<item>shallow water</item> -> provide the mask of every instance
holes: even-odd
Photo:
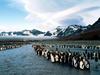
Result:
[[[32,45],[28,45],[26,46],[22,46],[24,47],[8,50],[4,51],[0,51],[0,75],[99,75],[100,71],[98,67],[98,69],[96,69],[93,67],[94,63],[93,65],[92,63],[92,67],[90,71],[86,71],[78,70],[74,68],[70,67],[67,65],[63,65],[55,63],[51,63],[51,62],[47,60],[42,57],[36,55],[36,51],[35,53],[34,51],[31,46]]]

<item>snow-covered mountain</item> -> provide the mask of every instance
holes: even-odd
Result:
[[[25,30],[12,32],[0,32],[0,36],[26,36],[39,37],[52,37],[52,33],[50,31],[44,32],[34,29],[32,30]]]
[[[56,28],[56,32],[54,32],[54,36],[55,35],[59,37],[68,36],[74,34],[80,33],[82,31],[86,30],[88,28],[86,26],[76,25],[69,25],[68,27],[64,26],[65,27],[60,27],[60,26]]]
[[[79,25],[75,25],[63,26],[59,26],[55,29],[51,31],[43,32],[39,30],[34,29],[32,30],[25,30],[13,32],[0,32],[0,36],[28,36],[41,37],[45,37],[43,38],[48,37],[60,37],[73,36],[77,36],[81,34],[86,33],[89,31],[90,32],[92,30],[96,31],[97,29],[100,30],[100,18],[92,25],[85,26]]]
[[[67,36],[72,34],[79,30],[84,30],[87,28],[85,26],[75,25],[70,25],[68,26],[59,26],[55,29],[52,31],[43,32],[35,29],[31,30],[25,30],[13,32],[2,32],[1,31],[0,36]]]
[[[41,34],[44,34],[44,32],[34,29],[32,30],[25,30],[13,32],[2,32],[1,31],[0,36],[37,36]]]
[[[52,36],[52,33],[49,31],[48,31],[43,35],[46,36]]]
[[[100,40],[100,17],[93,25],[83,26],[77,26],[73,25],[75,26],[72,25],[71,28],[69,25],[69,28],[68,26],[66,30],[61,32],[60,37],[60,39],[71,40]]]

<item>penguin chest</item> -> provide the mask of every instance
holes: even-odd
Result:
[[[84,65],[83,61],[80,61],[80,69],[84,70],[82,69],[84,69]]]
[[[55,62],[54,56],[52,54],[50,55],[51,59],[51,62]]]
[[[57,55],[55,55],[55,59],[58,63],[59,60],[59,56]]]

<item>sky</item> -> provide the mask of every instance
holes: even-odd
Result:
[[[30,30],[33,29],[37,29],[42,31],[46,31],[55,29],[58,26],[66,26],[75,24],[80,25],[86,25],[93,24],[100,16],[100,0],[0,0],[0,31],[18,31],[26,29]]]

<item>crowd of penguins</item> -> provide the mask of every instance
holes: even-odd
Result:
[[[97,63],[99,58],[100,60],[100,52],[97,53],[93,52],[95,53],[91,52],[88,52],[86,51],[82,53],[78,52],[74,52],[68,51],[65,52],[56,50],[55,51],[46,49],[44,46],[38,45],[32,45],[32,46],[36,52],[37,54],[37,55],[45,57],[46,59],[51,61],[53,63],[57,63],[68,64],[68,65],[77,69],[86,70],[90,70],[90,60],[89,62],[90,58],[92,61],[94,59]]]

